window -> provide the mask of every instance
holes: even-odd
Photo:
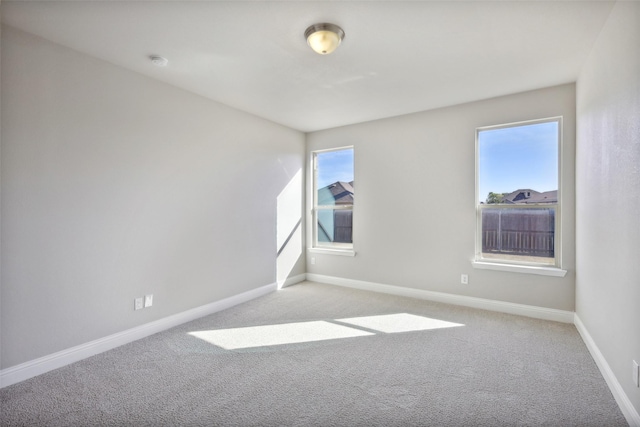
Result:
[[[314,248],[348,251],[353,251],[353,217],[354,195],[354,151],[353,147],[313,152],[313,167],[314,173],[313,186],[314,196],[313,219],[313,230]]]
[[[527,122],[481,128],[477,129],[476,141],[477,165],[477,220],[476,261],[492,263],[547,267],[560,267],[560,235],[559,160],[561,149],[561,117]]]

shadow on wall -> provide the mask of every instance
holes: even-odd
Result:
[[[277,240],[276,280],[278,289],[282,288],[302,254],[302,170],[300,169],[289,182],[277,198],[276,228]]]

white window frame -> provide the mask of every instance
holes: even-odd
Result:
[[[311,211],[312,221],[312,245],[309,249],[310,252],[338,255],[351,256],[355,256],[354,243],[354,231],[352,227],[352,243],[337,243],[321,244],[318,240],[318,213],[321,211],[351,210],[353,216],[355,211],[354,207],[355,203],[350,205],[318,205],[318,186],[317,188],[318,178],[317,155],[323,153],[340,151],[350,149],[354,150],[354,164],[355,162],[355,151],[354,146],[345,146],[341,147],[322,150],[316,150],[311,152],[312,177],[312,183],[311,188],[313,195],[312,199],[313,203]],[[354,165],[354,176],[355,174],[355,163]]]
[[[562,270],[562,232],[561,228],[562,220],[561,210],[562,204],[562,189],[563,137],[563,120],[562,116],[509,123],[498,125],[480,127],[476,128],[475,141],[475,156],[476,166],[475,183],[476,223],[475,258],[472,264],[474,268],[553,276],[562,277],[566,276],[566,270]],[[484,131],[531,125],[554,122],[558,123],[558,145],[558,168],[557,172],[558,192],[558,199],[556,204],[496,205],[481,204],[482,197],[479,193],[479,134]],[[498,258],[484,258],[482,254],[482,212],[486,209],[534,209],[537,208],[555,208],[554,241],[554,264],[521,261]]]

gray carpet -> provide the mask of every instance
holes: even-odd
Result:
[[[416,426],[623,426],[628,425],[574,326],[449,305],[305,282],[216,314],[195,321],[0,390],[1,426],[90,426],[97,425],[122,426]]]

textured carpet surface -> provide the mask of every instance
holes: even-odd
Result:
[[[5,426],[129,426],[528,426],[627,426],[626,422],[606,384],[573,325],[571,325],[306,282],[152,336],[0,390],[0,425]]]

